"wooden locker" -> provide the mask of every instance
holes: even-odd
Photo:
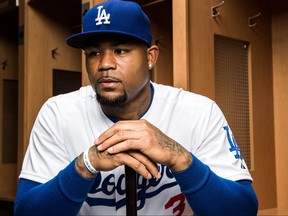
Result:
[[[61,83],[55,83],[55,78],[53,82],[53,74],[61,72],[60,76],[63,83],[63,77],[69,77],[69,73],[76,73],[81,74],[81,51],[70,47],[66,43],[67,37],[81,30],[81,0],[75,0],[72,1],[68,0],[61,1],[53,0],[49,1],[37,0],[20,1],[20,12],[19,25],[24,33],[23,42],[19,47],[19,78],[20,98],[19,105],[20,109],[19,130],[18,162],[18,172],[20,172],[23,158],[29,141],[30,133],[36,117],[43,103],[56,92],[61,92]],[[70,82],[75,79],[69,79]],[[74,86],[79,84],[71,84]]]
[[[1,172],[0,181],[0,200],[13,201],[16,193],[17,173],[17,148],[18,114],[18,7],[15,1],[9,1],[1,1],[0,8],[0,19],[2,20],[0,24],[0,99],[0,174]]]

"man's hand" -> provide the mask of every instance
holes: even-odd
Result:
[[[98,171],[107,171],[112,170],[122,165],[126,165],[130,167],[145,178],[150,180],[153,176],[156,178],[160,178],[157,165],[147,157],[139,152],[133,150],[119,153],[115,154],[111,154],[107,151],[99,151],[94,144],[89,150],[89,160],[92,166]],[[89,172],[87,168],[85,167],[83,157],[83,153],[78,156],[76,163],[76,169],[78,173],[82,176],[86,178],[92,178],[96,176]]]
[[[131,167],[137,172],[142,175],[139,171],[141,166],[145,167],[155,178],[159,174],[155,175],[154,168],[151,164],[158,163],[168,166],[172,171],[176,172],[184,170],[189,167],[192,162],[192,156],[185,148],[166,135],[157,128],[145,120],[133,120],[131,121],[120,121],[116,123],[110,128],[100,135],[99,137],[95,142],[96,147],[97,145],[98,154],[105,154],[105,157],[111,158],[115,157],[119,159],[114,161],[121,161],[121,165],[124,164]],[[122,155],[127,155],[128,153],[131,157],[127,158]]]

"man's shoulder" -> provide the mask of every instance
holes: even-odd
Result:
[[[153,83],[152,83],[154,90],[154,94],[155,98],[166,100],[172,102],[182,103],[186,104],[186,103],[195,105],[196,104],[203,104],[210,105],[216,102],[213,101],[213,100],[206,96],[180,88],[175,87],[161,84]]]
[[[44,103],[41,110],[44,112],[48,110],[56,110],[64,112],[64,113],[69,111],[70,110],[81,110],[86,107],[87,101],[87,100],[91,100],[93,101],[97,100],[93,97],[96,97],[95,93],[92,87],[90,86],[84,86],[86,87],[82,87],[78,90],[67,93],[57,95],[50,98]]]
[[[70,92],[57,95],[52,97],[48,99],[48,102],[61,103],[69,102],[86,99],[87,98],[91,98],[95,97],[95,93],[92,87],[90,86],[84,86],[82,87],[81,87],[77,90]]]

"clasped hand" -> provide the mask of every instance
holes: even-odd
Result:
[[[101,171],[106,171],[114,169],[121,165],[126,165],[130,167],[145,178],[149,179],[153,177],[160,178],[160,175],[158,171],[157,163],[168,166],[173,171],[181,171],[188,167],[191,164],[192,160],[191,154],[183,147],[175,141],[167,136],[156,127],[147,121],[145,120],[134,120],[130,121],[119,121],[100,135],[95,141],[95,145],[89,149],[94,152],[91,155],[90,160],[95,169]]]

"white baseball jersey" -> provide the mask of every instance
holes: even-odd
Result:
[[[244,161],[226,121],[222,113],[214,101],[202,96],[179,89],[153,83],[154,91],[153,102],[142,118],[147,120],[167,135],[182,145],[204,163],[208,165],[218,176],[235,181],[243,179],[252,180],[248,170]],[[37,117],[31,134],[29,146],[24,161],[20,177],[42,183],[47,182],[55,176],[80,154],[90,146],[99,135],[114,124],[103,112],[97,100],[96,95],[90,85],[72,93],[57,96],[50,99],[43,105]],[[161,176],[159,180],[154,179],[148,180],[138,176],[138,215],[173,215],[173,209],[185,208],[183,215],[192,215],[193,213],[187,202],[178,202],[183,198],[180,189],[171,172],[166,166],[159,165]],[[125,200],[125,189],[124,166],[111,171],[99,173],[91,190],[79,213],[83,215],[125,215],[126,211]]]

